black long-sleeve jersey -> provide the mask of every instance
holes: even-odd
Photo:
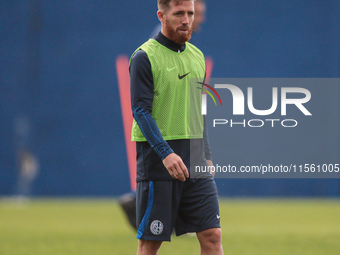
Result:
[[[152,76],[151,64],[146,53],[142,50],[138,50],[132,58],[130,65],[131,91],[131,101],[134,118],[139,126],[143,128],[143,133],[148,142],[137,142],[137,181],[148,180],[174,180],[169,174],[161,161],[170,153],[174,152],[180,156],[188,168],[190,167],[190,159],[196,158],[211,159],[211,155],[209,143],[207,137],[207,130],[205,124],[204,131],[204,139],[181,139],[164,141],[155,121],[152,117],[152,105],[154,93],[153,74]],[[172,41],[167,38],[160,32],[153,38],[166,47],[175,52],[182,52],[185,48],[185,44],[181,45]]]

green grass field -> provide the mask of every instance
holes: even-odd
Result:
[[[24,255],[28,254],[41,255],[65,255],[69,254],[82,255],[120,255],[136,253],[137,242],[134,231],[130,228],[116,201],[96,199],[86,200],[77,199],[71,200],[34,200],[26,204],[20,204],[6,200],[0,200],[0,255]],[[240,200],[225,200],[221,199],[221,220],[223,232],[223,244],[225,254],[242,255],[264,255],[268,254],[301,255],[322,254],[331,255],[340,254],[340,200],[334,200]],[[199,246],[195,237],[191,236],[174,237],[171,243],[164,243],[159,254],[184,255],[199,254]]]

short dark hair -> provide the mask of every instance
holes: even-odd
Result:
[[[157,0],[158,2],[158,8],[163,10],[167,10],[169,7],[171,1],[173,1],[176,5],[184,1],[189,1],[200,2],[204,2],[204,0]]]

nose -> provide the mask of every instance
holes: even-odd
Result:
[[[189,18],[188,14],[185,14],[183,17],[182,24],[184,25],[188,25],[189,23]]]

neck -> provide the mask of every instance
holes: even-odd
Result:
[[[173,51],[177,52],[181,52],[185,50],[186,45],[184,44],[182,45],[175,42],[170,39],[164,35],[163,36],[162,32],[159,32],[158,34],[153,37],[153,39],[154,39],[166,47]]]

